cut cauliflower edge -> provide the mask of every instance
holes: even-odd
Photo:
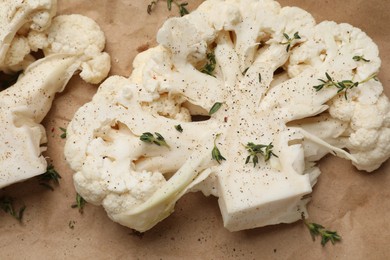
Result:
[[[296,7],[281,7],[274,0],[225,0],[207,0],[197,10],[183,17],[168,19],[157,34],[158,46],[139,54],[133,62],[134,70],[128,79],[116,76],[108,78],[101,86],[91,102],[80,108],[69,125],[65,153],[66,159],[75,172],[74,179],[76,190],[88,201],[96,205],[102,205],[113,220],[139,231],[148,230],[171,213],[177,200],[188,191],[199,191],[217,196],[225,228],[234,231],[281,223],[290,223],[308,216],[305,205],[320,172],[315,163],[329,152],[345,159],[366,170],[372,170],[389,157],[389,142],[383,142],[389,129],[388,101],[379,82],[372,80],[348,91],[348,99],[331,86],[318,91],[314,88],[327,73],[337,82],[348,79],[361,81],[379,70],[380,62],[376,45],[360,30],[349,25],[330,22],[316,23],[310,14]],[[246,159],[249,154],[245,145],[251,143],[273,145],[272,155],[268,161],[259,155],[256,165]],[[170,148],[146,143],[139,139],[144,132],[158,133],[164,137]],[[360,106],[368,106],[371,110],[380,111],[377,119],[368,126],[361,123]],[[372,148],[360,156],[359,140],[368,139],[362,135],[370,135]],[[209,60],[210,53],[215,56],[215,69],[209,74],[201,72]],[[225,159],[220,164],[212,158],[212,151],[217,147]],[[208,117],[208,112],[217,101],[222,104],[220,110]],[[371,61],[367,64],[353,60],[355,55],[363,55]],[[369,154],[379,159],[371,164],[362,159]],[[202,121],[193,121],[195,117],[207,118]],[[175,130],[176,125],[181,125],[182,132]]]
[[[0,120],[1,124],[0,139],[0,188],[4,187],[13,183],[22,181],[45,172],[48,164],[42,154],[45,149],[44,145],[47,141],[45,130],[40,123],[48,112],[50,108],[56,93],[62,92],[65,86],[76,71],[81,71],[81,76],[86,82],[97,83],[106,77],[110,68],[110,59],[107,53],[102,52],[105,44],[105,38],[103,33],[95,22],[89,18],[79,15],[63,15],[53,19],[51,26],[39,33],[44,40],[40,43],[46,56],[30,64],[20,76],[15,84],[0,93]]]

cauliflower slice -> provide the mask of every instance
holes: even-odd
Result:
[[[44,144],[47,140],[44,127],[40,123],[48,112],[56,93],[63,91],[67,83],[76,71],[80,70],[83,77],[87,82],[96,83],[106,77],[110,66],[108,53],[100,53],[104,47],[104,35],[94,21],[85,17],[69,15],[56,17],[53,21],[53,26],[48,29],[48,39],[60,29],[62,37],[51,41],[44,49],[46,57],[33,63],[27,68],[14,85],[0,93],[0,115],[2,130],[0,134],[0,161],[2,166],[0,170],[0,188],[46,172],[47,163],[42,154],[45,149]],[[87,43],[80,45],[77,35],[83,36]],[[60,45],[67,46],[67,49],[52,47]],[[95,61],[103,62],[95,67]],[[61,24],[61,29],[56,25]]]
[[[51,20],[56,13],[57,1],[53,0],[5,0],[0,2],[0,31],[0,71],[11,73],[26,68],[34,59],[29,54],[33,47],[29,44],[28,36],[30,33],[41,32],[50,26]]]
[[[314,163],[329,152],[358,164],[359,158],[356,153],[346,151],[344,138],[350,131],[349,123],[330,115],[334,100],[344,96],[330,87],[316,92],[317,79],[328,73],[337,81],[356,76],[356,80],[363,80],[367,74],[377,72],[378,59],[373,56],[373,68],[360,70],[350,54],[363,55],[359,41],[349,35],[348,30],[359,39],[365,36],[349,25],[338,25],[326,22],[316,25],[311,15],[301,9],[289,7],[282,8],[274,0],[207,0],[192,13],[183,17],[168,19],[157,34],[158,46],[139,54],[133,62],[134,69],[130,78],[111,77],[102,84],[91,102],[81,107],[69,125],[65,153],[66,159],[75,172],[74,179],[76,189],[86,200],[97,205],[102,205],[113,220],[139,231],[147,230],[169,215],[178,199],[186,192],[199,190],[206,194],[217,196],[225,227],[233,231],[280,223],[291,223],[308,215],[305,207],[309,200],[304,197],[311,192],[321,171]],[[349,100],[372,102],[381,88],[370,80],[347,93],[355,96]],[[169,146],[142,143],[140,136],[145,132],[160,133]],[[248,153],[248,143],[268,145],[272,152],[268,158]],[[204,116],[218,101],[221,105],[220,109],[200,122],[193,120],[198,115]],[[366,99],[363,88],[373,87],[377,92]],[[222,156],[218,163],[216,148]],[[384,114],[388,113],[385,105],[381,105]],[[183,128],[182,132],[175,129],[178,124]],[[280,75],[276,75],[281,68],[286,69]],[[319,34],[323,29],[334,30]],[[295,53],[302,53],[304,61]],[[380,123],[388,124],[388,117]]]

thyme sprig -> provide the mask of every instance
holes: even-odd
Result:
[[[295,40],[301,39],[300,34],[299,36],[298,30],[297,33],[296,31],[292,37],[291,38],[288,34],[284,33],[283,34],[283,35],[286,39],[288,41],[284,42],[281,42],[282,45],[287,45],[286,50],[286,52],[290,52],[289,51],[291,47],[292,42]]]
[[[75,204],[71,205],[71,208],[78,208],[78,209],[81,215],[82,213],[83,215],[83,210],[86,203],[85,199],[79,194],[77,192],[76,196],[76,200]]]
[[[163,136],[160,134],[156,132],[154,133],[156,136],[155,138],[152,133],[148,132],[144,132],[140,137],[140,140],[147,143],[159,145],[157,146],[164,146],[168,148],[170,148],[170,147],[166,142]]]
[[[218,133],[220,134],[217,134],[214,140],[214,146],[212,150],[212,159],[216,160],[220,165],[221,161],[226,160],[222,155],[220,151],[217,147],[216,142],[219,137],[222,134]]]
[[[186,7],[188,4],[187,2],[181,3],[176,2],[178,1],[172,0],[167,0],[167,7],[170,12],[172,8],[172,4],[174,4],[178,7],[180,16],[183,16],[187,14],[189,14],[189,12]],[[160,0],[154,0],[150,2],[150,3],[147,7],[147,13],[150,15],[155,7],[159,1]]]
[[[216,66],[216,61],[214,53],[207,53],[206,58],[207,56],[207,62],[201,70],[201,72],[209,75],[215,77],[213,74],[214,71]]]
[[[357,56],[353,56],[353,60],[358,61],[370,62],[370,60],[364,58],[363,55],[355,55]]]
[[[310,223],[306,220],[304,220],[304,223],[308,228],[312,237],[313,241],[315,241],[315,237],[317,236],[321,236],[321,242],[322,246],[325,246],[328,241],[331,241],[332,244],[336,244],[334,243],[341,241],[341,236],[335,231],[330,231],[326,229],[321,225],[316,223]]]
[[[274,154],[272,150],[274,146],[272,145],[272,141],[271,143],[267,145],[261,144],[255,144],[249,141],[245,147],[249,154],[246,158],[245,163],[246,164],[247,164],[252,160],[255,168],[256,166],[259,161],[258,155],[259,155],[263,156],[265,161],[268,161],[271,157],[272,156],[279,157],[275,154]]]
[[[55,185],[59,185],[59,179],[61,179],[61,177],[59,173],[55,170],[54,166],[50,164],[50,165],[47,166],[47,168],[46,172],[39,176],[40,185],[44,186],[50,189],[50,190],[54,190],[54,189],[49,183],[51,180]]]
[[[0,207],[4,212],[9,214],[19,221],[20,222],[22,221],[24,210],[25,212],[26,206],[22,206],[18,211],[15,210],[13,204],[13,198],[8,196],[4,196],[0,198]]]
[[[372,79],[377,80],[377,74],[375,73],[363,80],[358,82],[354,82],[351,80],[344,80],[337,82],[332,79],[330,75],[326,72],[325,74],[326,78],[326,80],[322,79],[317,79],[323,83],[312,87],[318,92],[324,88],[332,86],[337,88],[338,89],[337,93],[344,92],[344,96],[346,100],[348,99],[347,95],[347,91],[362,84],[367,82]]]

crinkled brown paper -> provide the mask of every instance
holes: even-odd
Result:
[[[15,197],[17,205],[27,205],[22,225],[5,213],[0,212],[0,259],[184,259],[390,259],[390,162],[385,163],[380,169],[370,174],[355,170],[348,161],[329,156],[319,163],[322,171],[308,207],[311,220],[338,232],[342,237],[342,242],[335,245],[329,244],[322,248],[319,238],[314,243],[308,231],[301,221],[293,224],[285,224],[232,233],[224,229],[216,198],[206,197],[199,193],[186,195],[179,201],[173,214],[142,236],[135,235],[132,230],[111,221],[101,207],[86,205],[83,215],[70,207],[75,201],[75,192],[72,181],[72,172],[65,161],[63,154],[64,140],[60,138],[60,127],[66,127],[72,116],[79,107],[90,100],[97,87],[83,83],[76,75],[62,94],[58,95],[50,112],[44,122],[49,138],[47,155],[61,175],[60,184],[53,192],[40,185],[36,178],[4,188],[0,193]],[[168,17],[179,15],[175,5],[170,13],[167,9],[165,1],[160,1],[150,16],[146,11],[149,0],[59,0],[59,14],[79,13],[95,19],[105,32],[107,40],[106,50],[112,57],[112,74],[128,76],[132,69],[132,61],[139,51],[156,44],[155,37],[157,30]],[[298,6],[310,12],[319,22],[325,19],[349,23],[364,30],[378,44],[383,63],[379,77],[385,87],[385,91],[390,97],[390,0],[326,0],[322,1],[306,0],[280,0],[281,5]],[[201,0],[188,0],[190,11],[200,4]]]

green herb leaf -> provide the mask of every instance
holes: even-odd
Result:
[[[261,83],[262,79],[260,72],[258,75],[259,79],[259,83]]]
[[[59,185],[59,179],[61,179],[61,177],[59,173],[55,170],[53,164],[52,166],[51,164],[47,166],[47,171],[38,177],[40,182],[40,185],[44,186],[52,190],[54,190],[54,189],[49,183],[52,181],[55,185]]]
[[[172,5],[173,0],[167,0],[167,7],[169,11],[171,11]]]
[[[248,164],[252,157],[252,161],[254,165],[255,168],[259,160],[258,158],[258,154],[262,155],[263,156],[265,161],[268,161],[271,157],[272,155],[276,157],[278,157],[277,155],[272,152],[273,146],[271,141],[271,143],[267,145],[261,144],[255,144],[249,141],[245,147],[248,152],[249,152],[249,155],[250,156],[246,157],[245,164]]]
[[[219,102],[216,102],[211,108],[209,112],[209,114],[210,116],[215,113],[222,107],[223,103]]]
[[[339,93],[344,92],[344,96],[347,101],[347,91],[355,87],[357,87],[361,84],[365,83],[370,80],[372,79],[377,80],[377,74],[375,73],[371,75],[365,79],[359,82],[354,82],[351,80],[344,80],[337,82],[336,83],[326,71],[325,76],[327,80],[319,79],[318,79],[322,84],[317,85],[312,87],[317,91],[317,92],[321,90],[325,87],[330,87],[332,86],[337,88],[337,93]]]
[[[189,14],[189,12],[186,8],[186,6],[189,4],[187,3],[183,3],[178,6],[179,8],[179,12],[181,16],[183,16],[187,14]]]
[[[172,4],[174,4],[178,7],[180,16],[183,16],[189,13],[189,12],[186,8],[186,7],[188,4],[187,2],[183,3],[178,3],[177,1],[173,0],[167,0],[167,8],[170,12],[172,8]],[[153,9],[157,4],[157,2],[160,0],[153,0],[155,1],[151,1],[149,5],[147,7],[147,13],[150,14],[152,13]]]
[[[295,32],[293,36],[294,37],[290,37],[288,34],[284,33],[283,34],[287,41],[285,42],[281,42],[280,44],[284,45],[288,45],[286,47],[286,52],[290,52],[289,51],[294,40],[296,40],[301,39],[301,38],[298,32]]]
[[[207,56],[207,62],[203,68],[202,67],[201,72],[209,75],[215,77],[213,74],[214,70],[215,70],[216,64],[215,55],[212,53],[207,53],[206,58]]]
[[[370,62],[371,61],[366,59],[362,56],[364,55],[359,56],[357,55],[353,57],[353,60],[358,61]]]
[[[83,215],[83,210],[86,203],[86,202],[82,196],[77,193],[76,196],[76,203],[72,205],[71,204],[71,208],[78,208],[78,209],[81,215],[82,213]]]
[[[59,136],[63,139],[65,139],[67,136],[67,129],[62,127],[59,127],[59,128],[62,132],[63,133]]]
[[[152,133],[148,132],[144,132],[140,137],[140,140],[147,143],[159,145],[157,146],[166,146],[167,148],[171,148],[170,147],[166,142],[163,136],[160,134],[156,132],[155,133],[156,137],[154,137]]]
[[[8,196],[4,196],[0,198],[0,207],[4,212],[9,214],[19,221],[20,222],[22,221],[24,210],[25,212],[26,206],[22,206],[18,211],[15,211],[13,204],[13,198]]]
[[[326,246],[324,245],[329,241],[331,241],[332,244],[334,244],[339,241],[341,241],[341,236],[336,233],[338,232],[334,231],[330,231],[325,229],[322,225],[314,223],[309,223],[308,221],[304,220],[305,225],[307,226],[309,230],[313,240],[314,242],[316,236],[321,236],[321,242],[322,246]]]
[[[183,129],[180,124],[178,125],[176,125],[174,126],[177,131],[181,133],[183,132]]]
[[[217,148],[216,141],[221,134],[217,134],[214,140],[214,146],[212,150],[212,159],[216,160],[220,165],[221,161],[226,160],[222,155],[219,149]]]

